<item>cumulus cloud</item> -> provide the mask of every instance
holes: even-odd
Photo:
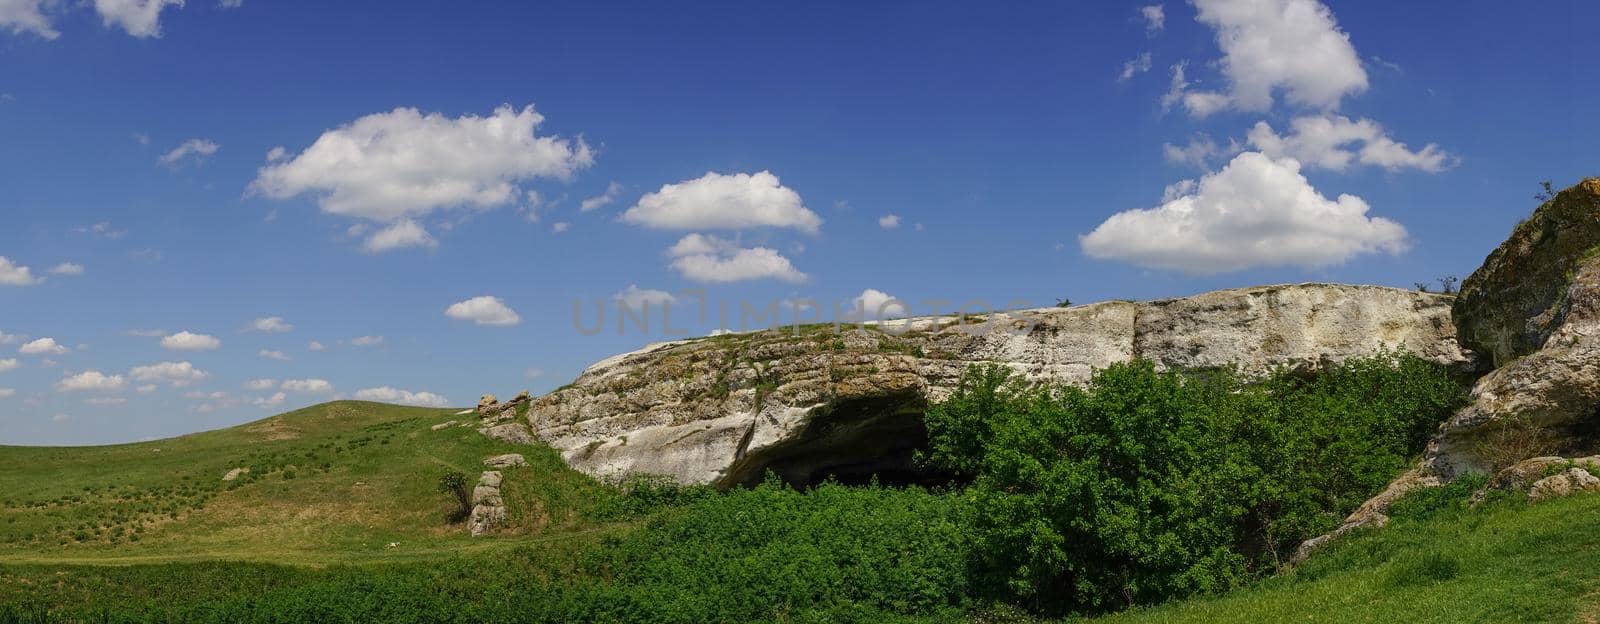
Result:
[[[187,162],[197,164],[203,162],[218,151],[220,147],[217,143],[207,139],[195,139],[188,140],[158,158],[160,164],[171,167],[177,167]]]
[[[59,355],[66,354],[70,349],[57,343],[53,338],[47,337],[43,337],[23,344],[19,349],[19,353],[26,355]]]
[[[1201,118],[1226,106],[1248,111],[1265,111],[1271,108],[1277,91],[1292,105],[1325,110],[1335,109],[1344,96],[1364,91],[1368,86],[1368,77],[1347,34],[1340,30],[1330,10],[1318,0],[1194,0],[1198,20],[1214,29],[1223,55],[1219,65],[1228,84],[1227,91],[1190,92],[1182,98],[1191,115]]]
[[[615,182],[611,182],[605,191],[600,195],[584,199],[580,204],[580,212],[587,212],[604,207],[613,203],[622,190],[622,186]]]
[[[351,339],[351,344],[355,346],[362,347],[381,346],[386,339],[382,336],[367,335],[369,336],[362,336]]]
[[[16,390],[12,388],[0,388],[0,398],[10,398],[16,395]]]
[[[80,276],[84,274],[85,270],[83,266],[79,264],[71,262],[63,262],[50,269],[49,273],[57,275],[68,276]]]
[[[868,288],[853,300],[854,306],[851,312],[847,313],[846,320],[858,321],[865,320],[877,320],[906,317],[910,312],[904,303],[893,296],[880,290]]]
[[[453,319],[470,321],[477,325],[504,326],[516,325],[521,321],[520,316],[501,299],[493,296],[478,296],[450,305],[445,311],[446,316]]]
[[[160,342],[160,346],[168,350],[183,351],[207,351],[214,350],[220,347],[220,340],[212,336],[182,331],[163,338]]]
[[[1174,270],[1194,274],[1209,274],[1262,266],[1297,266],[1311,268],[1339,264],[1359,254],[1382,252],[1397,254],[1407,247],[1407,233],[1402,226],[1388,219],[1366,216],[1370,206],[1358,196],[1341,195],[1335,200],[1326,199],[1310,185],[1293,159],[1274,159],[1256,152],[1243,152],[1219,172],[1205,176],[1196,184],[1182,186],[1159,207],[1118,212],[1079,240],[1082,248],[1089,257],[1127,262],[1149,268]]]
[[[733,242],[713,236],[695,233],[688,235],[669,248],[668,255],[672,257],[671,266],[686,278],[694,281],[720,283],[765,279],[776,279],[789,282],[803,282],[809,277],[796,269],[789,260],[774,250],[764,247],[744,248]]]
[[[257,318],[250,323],[250,330],[258,332],[279,333],[292,331],[293,325],[286,322],[282,317],[273,316],[267,317]]]
[[[309,378],[307,379],[289,379],[282,382],[280,389],[290,392],[310,394],[325,394],[333,391],[333,385],[325,379]]]
[[[272,395],[267,397],[258,397],[251,400],[252,404],[258,407],[268,409],[279,407],[286,401],[287,397],[286,393],[282,392],[277,392]]]
[[[326,347],[322,342],[313,340],[308,343],[308,348],[310,351],[317,352],[325,351]]]
[[[280,361],[289,361],[291,358],[281,351],[277,350],[262,349],[258,351],[258,356],[262,358]]]
[[[54,385],[56,390],[62,392],[111,392],[120,391],[125,387],[126,381],[121,375],[106,375],[96,370],[89,370],[65,377]]]
[[[208,373],[195,367],[188,361],[180,362],[164,362],[142,366],[136,366],[129,371],[129,377],[138,382],[164,382],[174,387],[181,387],[202,381],[208,377]]]
[[[8,345],[15,344],[21,341],[24,337],[14,334],[8,334],[3,331],[0,331],[0,345]]]
[[[621,216],[623,222],[656,229],[742,229],[758,227],[790,228],[816,234],[822,222],[821,218],[803,205],[800,195],[792,189],[782,186],[778,177],[767,170],[752,174],[740,173],[728,175],[712,172],[696,179],[662,186],[660,190],[645,195]]]
[[[354,393],[354,398],[358,400],[372,401],[426,407],[445,407],[449,405],[448,401],[442,396],[429,392],[413,392],[386,386],[363,389]]]
[[[94,0],[94,7],[106,27],[120,27],[130,35],[141,38],[161,37],[161,33],[159,21],[161,12],[168,6],[182,7],[185,0]]]
[[[285,199],[305,194],[314,195],[325,213],[387,223],[399,223],[440,210],[463,207],[490,209],[511,203],[523,196],[519,183],[537,178],[570,179],[574,173],[593,164],[593,155],[586,143],[535,133],[544,118],[530,106],[519,109],[504,104],[487,116],[468,115],[452,118],[407,107],[369,115],[323,133],[310,147],[292,157],[281,154],[261,168],[250,189],[267,197]],[[367,245],[388,248],[432,243],[416,223],[390,234],[392,240]]]
[[[0,373],[8,372],[16,369],[20,367],[18,360],[14,358],[8,358],[4,359],[0,359]]]
[[[558,234],[567,232],[570,228],[570,224],[567,222],[554,222],[551,227],[552,233]]]
[[[641,289],[636,285],[630,284],[627,288],[614,294],[613,298],[617,300],[632,310],[642,310],[646,305],[657,306],[664,306],[676,302],[676,297],[668,292],[654,289]]]
[[[154,384],[146,384],[135,387],[135,391],[140,394],[149,394],[155,392],[158,388],[158,386]]]
[[[883,229],[895,229],[899,227],[901,223],[901,219],[898,215],[888,214],[878,219],[878,225]]]
[[[245,389],[259,391],[272,389],[277,384],[276,380],[268,378],[263,378],[259,379],[253,379],[246,382],[243,386]]]
[[[1280,136],[1266,121],[1258,122],[1248,133],[1249,144],[1268,156],[1275,158],[1287,157],[1296,159],[1307,167],[1343,171],[1353,163],[1381,167],[1392,172],[1410,168],[1432,173],[1444,171],[1455,164],[1457,159],[1431,142],[1418,151],[1411,151],[1406,144],[1390,139],[1380,124],[1368,119],[1353,120],[1335,115],[1302,116],[1291,121],[1289,135]]]
[[[46,16],[43,9],[47,0],[0,0],[0,29],[8,29],[13,35],[30,32],[49,41],[59,37],[59,32],[54,29],[48,16]]]
[[[0,256],[0,286],[25,286],[37,284],[42,281],[34,277],[29,267],[16,264],[5,256]]]
[[[379,253],[399,249],[414,247],[434,248],[438,243],[423,226],[411,219],[403,219],[374,232],[363,244],[363,249],[369,253]]]
[[[1215,141],[1205,134],[1198,134],[1186,145],[1176,145],[1169,143],[1163,143],[1163,156],[1169,163],[1189,165],[1204,170],[1209,169],[1211,160],[1223,154],[1223,150]]]
[[[1151,69],[1153,61],[1151,52],[1145,52],[1132,59],[1124,62],[1122,70],[1118,77],[1118,82],[1124,82],[1141,73],[1143,73]]]

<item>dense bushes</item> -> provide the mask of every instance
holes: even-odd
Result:
[[[971,370],[952,398],[929,411],[930,450],[923,460],[936,467],[976,477],[967,494],[972,502],[977,576],[974,582],[993,596],[1047,612],[1096,612],[1228,588],[1273,569],[1297,542],[1326,530],[1393,477],[1422,446],[1429,431],[1463,399],[1461,389],[1442,368],[1405,353],[1392,353],[1327,367],[1316,376],[1282,372],[1261,383],[1247,384],[1227,370],[1198,375],[1158,371],[1148,361],[1118,364],[1097,373],[1087,389],[1028,387],[998,368]]]

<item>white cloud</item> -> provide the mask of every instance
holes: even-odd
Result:
[[[1157,4],[1155,5],[1142,6],[1139,10],[1142,18],[1145,20],[1147,33],[1154,35],[1164,29],[1165,21],[1164,5]]]
[[[585,199],[580,204],[580,212],[587,212],[604,207],[613,203],[622,190],[622,186],[615,182],[611,182],[603,194]]]
[[[888,293],[871,288],[865,290],[853,300],[855,305],[851,312],[847,313],[846,320],[876,320],[906,317],[910,312],[904,303]]]
[[[77,374],[68,376],[55,384],[56,390],[62,392],[90,391],[97,392],[113,392],[122,390],[127,382],[121,375],[112,375],[108,376],[96,370],[88,370]]]
[[[1196,134],[1187,145],[1180,146],[1169,143],[1163,143],[1163,156],[1169,163],[1189,165],[1207,171],[1210,167],[1210,160],[1223,154],[1222,148],[1206,134]]]
[[[258,351],[258,357],[266,359],[281,361],[289,361],[291,358],[281,351],[277,350],[262,349]]]
[[[566,222],[554,222],[551,227],[552,232],[558,234],[567,232],[570,228],[570,224]]]
[[[264,317],[253,320],[250,325],[251,331],[275,333],[289,332],[293,329],[293,325],[286,322],[282,317],[273,316],[271,317]]]
[[[243,387],[249,390],[261,391],[270,389],[277,385],[276,380],[269,378],[263,378],[259,379],[253,379],[246,382]]]
[[[313,394],[323,394],[333,392],[333,387],[331,383],[323,379],[309,378],[307,379],[292,379],[284,380],[280,387],[283,390],[291,392]]]
[[[1153,60],[1151,52],[1145,52],[1132,59],[1124,62],[1122,70],[1118,77],[1118,82],[1124,82],[1131,79],[1136,75],[1147,71],[1151,69]]]
[[[363,249],[369,253],[379,253],[392,250],[413,247],[433,248],[437,246],[437,242],[422,225],[411,219],[404,219],[389,225],[374,233],[364,242]]]
[[[57,275],[70,276],[79,276],[84,274],[85,270],[83,266],[79,264],[70,262],[63,262],[50,269],[49,273]]]
[[[807,233],[817,233],[822,221],[815,213],[805,207],[798,193],[781,185],[778,177],[767,170],[752,174],[741,173],[728,175],[711,172],[697,179],[662,186],[660,190],[645,195],[620,217],[624,222],[656,229],[740,229],[759,227],[793,228]]]
[[[0,345],[8,345],[15,344],[23,339],[23,337],[15,334],[8,334],[3,331],[0,331]]]
[[[372,335],[356,337],[350,341],[352,345],[362,347],[378,346],[383,344],[385,340],[383,336],[373,336]]]
[[[0,286],[25,286],[37,284],[41,281],[33,276],[29,267],[16,264],[4,256],[0,256]]]
[[[122,238],[127,235],[127,230],[122,230],[114,229],[110,222],[99,222],[89,226],[76,228],[75,231],[81,233],[89,233],[102,238],[113,240],[117,240]]]
[[[308,343],[308,348],[310,351],[317,352],[325,351],[326,347],[322,342],[313,340]]]
[[[586,143],[552,136],[536,136],[535,129],[545,119],[530,105],[519,110],[504,104],[487,117],[472,115],[450,118],[437,113],[424,114],[413,108],[398,108],[389,112],[372,114],[323,133],[310,147],[289,159],[270,162],[261,168],[250,189],[272,198],[282,199],[314,193],[323,212],[381,222],[393,222],[455,207],[494,208],[517,200],[523,194],[516,184],[536,178],[568,179],[578,170],[593,164],[593,155]]]
[[[442,396],[429,392],[413,392],[384,386],[359,390],[353,395],[355,399],[360,400],[402,404],[407,405],[430,407],[445,407],[449,405],[448,401]]]
[[[453,319],[470,321],[478,325],[505,326],[516,325],[521,321],[520,316],[499,298],[492,296],[478,296],[450,305],[445,311],[446,316]]]
[[[12,388],[0,388],[0,398],[10,398],[16,395],[16,390]]]
[[[220,340],[210,335],[192,333],[187,331],[183,331],[164,337],[160,342],[160,346],[168,350],[183,351],[207,351],[214,350],[220,347]]]
[[[189,139],[175,148],[161,156],[158,160],[160,164],[171,167],[177,167],[184,163],[185,159],[194,164],[199,164],[217,152],[220,146],[215,142],[205,139]]]
[[[101,17],[106,27],[118,26],[134,37],[144,38],[161,36],[159,20],[161,11],[167,6],[182,7],[185,0],[94,0],[94,7]]]
[[[55,30],[43,10],[47,0],[0,0],[0,29],[9,29],[13,35],[25,32],[31,32],[46,40],[53,40],[59,36],[59,32]]]
[[[124,331],[124,333],[130,336],[139,337],[160,337],[167,334],[166,330],[160,329],[132,329]]]
[[[790,282],[803,282],[808,277],[796,269],[789,260],[774,250],[765,247],[743,248],[733,242],[713,236],[695,233],[686,236],[668,250],[668,255],[674,258],[670,265],[686,278],[696,281],[721,283],[762,279],[777,279]]]
[[[543,377],[546,373],[543,369],[537,368],[530,368],[525,371],[525,377],[528,379],[535,379]]]
[[[122,405],[127,403],[127,399],[123,397],[97,397],[84,400],[86,404],[97,406],[107,406]]]
[[[57,413],[51,417],[52,422],[60,423],[64,423],[72,420],[72,416],[62,413]]]
[[[654,289],[642,289],[631,283],[627,288],[615,294],[612,297],[633,310],[642,310],[646,305],[663,306],[676,302],[676,297],[668,292]]]
[[[1364,91],[1368,86],[1367,76],[1355,50],[1327,7],[1317,0],[1193,0],[1198,11],[1197,20],[1214,28],[1217,42],[1222,51],[1221,71],[1228,84],[1227,91],[1186,92],[1181,98],[1192,116],[1203,117],[1226,107],[1249,111],[1267,111],[1272,107],[1275,93],[1280,91],[1291,105],[1326,110],[1336,109],[1343,96]]]
[[[214,391],[210,392],[198,391],[185,392],[183,396],[185,399],[196,400],[226,400],[229,396],[227,392],[223,391]]]
[[[136,381],[143,382],[165,382],[174,387],[184,386],[204,380],[208,377],[208,373],[193,366],[189,361],[180,362],[165,362],[132,368],[129,372],[129,377]]]
[[[899,227],[901,223],[901,219],[898,215],[888,214],[878,219],[879,226],[883,229],[894,229]]]
[[[230,9],[242,7],[244,0],[219,0],[218,6],[222,8],[228,8]]]
[[[136,387],[135,391],[140,394],[149,394],[155,392],[159,387],[155,384],[145,384]]]
[[[252,400],[252,404],[258,407],[268,409],[275,408],[282,405],[287,400],[287,395],[283,392],[278,392],[268,397],[258,397]]]
[[[59,344],[53,338],[47,337],[43,337],[23,344],[19,349],[19,353],[26,355],[60,355],[68,353],[69,349]]]
[[[1300,165],[1292,159],[1275,160],[1256,152],[1244,152],[1217,173],[1207,175],[1185,192],[1152,209],[1129,210],[1112,216],[1079,241],[1085,253],[1093,258],[1123,261],[1150,268],[1175,270],[1193,274],[1209,274],[1262,266],[1297,266],[1311,268],[1339,264],[1357,255],[1377,252],[1398,253],[1407,247],[1406,229],[1389,219],[1367,216],[1369,206],[1359,197],[1341,194],[1335,202],[1320,195],[1299,172]]]
[[[1301,116],[1291,121],[1291,132],[1286,136],[1279,136],[1266,121],[1259,122],[1248,132],[1248,143],[1272,158],[1292,157],[1310,168],[1344,171],[1353,163],[1382,167],[1391,171],[1412,168],[1432,173],[1440,172],[1454,165],[1457,159],[1430,142],[1419,151],[1412,151],[1404,143],[1396,142],[1387,135],[1381,125],[1369,119],[1352,120],[1338,115]]]
[[[0,373],[8,372],[16,369],[20,367],[18,360],[14,358],[9,358],[5,359],[0,359]]]

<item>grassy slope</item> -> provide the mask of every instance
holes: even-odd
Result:
[[[1217,598],[1190,600],[1101,619],[1108,624],[1293,621],[1304,622],[1600,622],[1600,502],[1600,495],[1584,495],[1530,506],[1511,500],[1492,508],[1448,513],[1425,521],[1397,521],[1386,528],[1354,536],[1313,557],[1296,573],[1268,580],[1257,586]]]
[[[514,451],[528,456],[531,466],[507,471],[505,489],[511,516],[506,532],[555,540],[583,528],[580,509],[604,494],[593,481],[570,470],[547,448],[518,447],[485,438],[471,428],[453,427],[434,432],[429,426],[456,418],[451,410],[403,407],[363,402],[336,402],[303,409],[242,426],[147,443],[79,448],[0,447],[0,563],[121,563],[215,559],[318,564],[343,561],[402,560],[437,553],[499,548],[506,540],[471,540],[462,526],[444,523],[450,503],[434,489],[438,475],[452,468],[476,478],[485,456]],[[221,479],[231,468],[253,467],[249,476],[231,484]]]

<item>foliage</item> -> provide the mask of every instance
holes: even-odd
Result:
[[[1537,201],[1544,202],[1550,201],[1557,195],[1558,191],[1554,186],[1553,181],[1549,180],[1544,180],[1539,183],[1541,190],[1533,196]]]
[[[610,482],[618,494],[597,508],[596,516],[603,519],[622,519],[642,517],[668,508],[683,506],[715,495],[715,490],[707,485],[682,485],[670,476],[639,473],[632,473],[626,477]]]
[[[1491,471],[1499,471],[1525,459],[1549,455],[1555,452],[1560,446],[1560,437],[1554,432],[1536,423],[1525,414],[1516,414],[1503,417],[1493,430],[1479,438],[1474,445],[1474,453],[1490,462]]]
[[[1055,306],[1063,308],[1070,307],[1073,305],[1070,299],[1065,297],[1061,297],[1056,300]]]
[[[1441,367],[1402,352],[1332,365],[1310,377],[1281,371],[1262,383],[1246,384],[1229,370],[1196,375],[1159,371],[1148,361],[1117,364],[1096,373],[1087,389],[1023,387],[1001,368],[973,368],[948,402],[929,411],[930,450],[925,463],[976,479],[967,494],[973,502],[977,584],[993,596],[1022,603],[1047,613],[1098,612],[1233,587],[1272,570],[1299,541],[1324,531],[1385,484],[1425,442],[1428,432],[1462,400],[1462,391]]]
[[[456,507],[450,516],[450,522],[459,522],[467,518],[471,514],[472,504],[466,475],[459,471],[451,470],[443,474],[439,479],[437,486],[438,491],[451,495]]]

